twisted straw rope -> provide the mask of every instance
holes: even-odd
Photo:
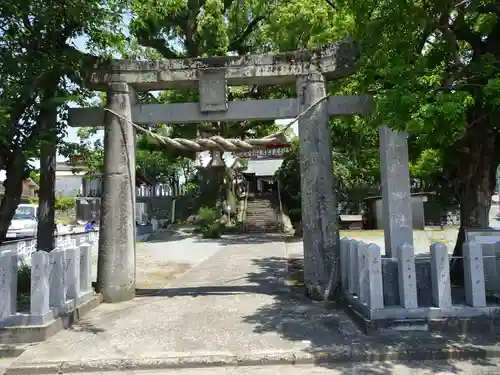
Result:
[[[103,109],[109,112],[132,125],[138,130],[156,139],[165,145],[171,147],[186,151],[191,151],[198,152],[210,150],[237,152],[248,151],[253,149],[262,148],[269,144],[281,143],[280,136],[295,123],[308,113],[313,108],[328,98],[328,96],[323,96],[312,104],[283,128],[277,132],[259,139],[248,139],[244,140],[238,139],[226,139],[220,136],[214,136],[207,138],[199,138],[192,140],[181,138],[172,138],[156,134],[149,130],[137,124],[114,111],[108,108]]]

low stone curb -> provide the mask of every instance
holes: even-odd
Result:
[[[30,346],[35,344],[0,344],[0,358],[14,358],[19,356]]]
[[[136,236],[136,242],[144,242],[148,241],[153,234],[154,233],[148,233],[144,234]]]
[[[344,348],[326,349],[309,353],[302,351],[256,353],[248,355],[243,355],[224,353],[192,355],[170,356],[151,358],[129,359],[106,359],[82,361],[63,361],[28,363],[18,363],[14,362],[4,375],[66,374],[142,370],[165,369],[177,369],[215,367],[253,366],[272,365],[293,365],[304,364],[317,365],[337,363],[351,363],[392,361],[401,360],[415,360],[419,361],[434,360],[470,360],[500,357],[500,346],[435,346],[395,348],[374,349],[366,345],[354,345],[346,349]]]

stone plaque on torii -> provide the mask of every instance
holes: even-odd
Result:
[[[107,92],[107,108],[72,108],[69,112],[69,126],[104,126],[104,175],[101,211],[99,251],[106,255],[100,259],[98,267],[99,290],[107,302],[117,302],[133,298],[135,293],[135,133],[134,124],[196,123],[209,121],[271,120],[300,117],[299,124],[303,239],[304,247],[304,269],[306,284],[311,295],[323,295],[328,286],[329,275],[337,263],[339,251],[337,216],[332,169],[332,153],[328,120],[330,116],[369,114],[371,107],[371,97],[335,96],[322,100],[326,96],[325,79],[334,79],[353,73],[358,55],[358,49],[351,41],[344,41],[313,50],[304,50],[280,54],[177,59],[156,61],[140,61],[118,60],[97,63],[87,83],[87,88]],[[286,99],[227,101],[227,86],[289,84],[295,83],[297,90],[297,98]],[[196,87],[200,90],[200,103],[152,104],[137,104],[135,92]],[[306,113],[302,113],[313,105]]]

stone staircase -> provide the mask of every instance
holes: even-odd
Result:
[[[247,207],[245,219],[245,232],[264,233],[276,233],[281,232],[281,227],[278,215],[273,206],[271,197],[261,197],[258,196],[254,197],[249,197],[247,203]]]

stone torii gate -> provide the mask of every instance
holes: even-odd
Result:
[[[337,206],[334,196],[334,183],[332,173],[332,155],[328,116],[367,114],[371,108],[371,99],[367,97],[336,96],[321,100],[326,95],[325,79],[334,79],[353,73],[358,55],[358,49],[351,41],[344,41],[313,50],[304,50],[281,54],[258,55],[151,61],[117,60],[97,63],[87,83],[87,88],[107,92],[107,111],[102,108],[74,108],[69,111],[69,126],[105,126],[104,146],[105,150],[103,192],[101,203],[101,226],[99,244],[100,259],[98,271],[100,283],[99,290],[107,302],[117,302],[132,299],[135,294],[135,224],[134,219],[135,197],[135,130],[130,121],[137,124],[196,123],[208,121],[268,120],[294,118],[316,103],[299,121],[303,240],[305,261],[304,268],[306,283],[310,296],[324,296],[332,269],[336,265],[340,250],[337,223]],[[228,86],[257,85],[296,84],[297,98],[286,99],[227,101]],[[175,104],[137,104],[135,92],[199,87],[200,102]]]

